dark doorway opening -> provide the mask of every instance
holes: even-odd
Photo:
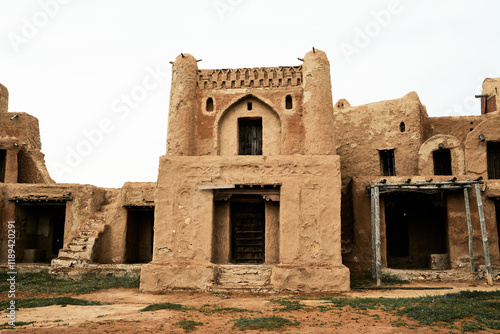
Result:
[[[6,158],[6,150],[0,150],[0,182],[3,183],[5,179]]]
[[[452,175],[451,153],[450,149],[439,149],[441,150],[437,150],[433,151],[434,173],[436,175]]]
[[[395,159],[394,150],[380,150],[379,152],[380,158],[381,173],[385,176],[394,176],[396,175],[395,168]]]
[[[16,205],[16,223],[19,222],[18,226],[21,226],[19,236],[19,248],[16,246],[16,253],[22,256],[22,262],[49,262],[54,258],[58,256],[59,250],[63,248],[64,240],[65,214],[66,208],[66,204],[23,204],[21,205]]]
[[[154,226],[154,208],[134,207],[128,207],[127,210],[126,246],[125,255],[125,263],[147,263],[152,260],[153,248]]]
[[[389,268],[410,269],[430,269],[430,254],[448,254],[447,223],[447,210],[445,198],[440,194],[399,193],[384,195],[387,249],[387,263]]]
[[[262,118],[238,118],[239,140],[239,155],[262,155]]]
[[[500,142],[488,142],[487,145],[487,154],[488,174],[488,178],[491,179],[500,179]]]
[[[240,197],[234,196],[231,200],[230,206],[231,224],[231,255],[234,263],[264,263],[265,259],[265,203],[261,196],[248,196]]]

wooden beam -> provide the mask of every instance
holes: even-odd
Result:
[[[477,183],[484,183],[484,181],[478,180],[465,180],[461,181],[457,180],[458,181],[442,181],[428,182],[424,181],[406,182],[386,182],[388,181],[372,184],[368,187],[378,187],[382,188],[393,187],[402,187],[406,186],[415,187],[425,187],[427,186],[432,187],[453,186],[451,187],[464,186],[470,186]]]
[[[487,273],[487,277],[488,285],[493,285],[492,272],[488,243],[488,239],[482,202],[481,193],[479,183],[475,183],[476,196],[481,228],[483,245],[484,251],[485,262]]]
[[[200,190],[205,190],[222,189],[234,189],[236,185],[232,184],[201,184],[203,185],[199,185],[198,188]]]
[[[469,189],[465,188],[463,189],[464,195],[465,206],[466,212],[466,216],[468,231],[469,256],[470,260],[470,266],[471,272],[475,272],[474,260],[473,251],[473,232],[472,228],[471,219],[470,207],[468,190]]]

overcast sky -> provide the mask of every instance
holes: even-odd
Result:
[[[10,112],[26,112],[38,118],[46,162],[53,179],[58,182],[85,183],[108,187],[121,187],[125,181],[156,181],[159,157],[165,154],[170,82],[171,61],[182,51],[204,60],[198,64],[201,69],[300,65],[300,60],[313,46],[326,52],[330,60],[334,102],[343,97],[355,105],[402,97],[410,91],[416,91],[430,116],[450,116],[480,114],[479,103],[474,97],[485,77],[499,77],[500,1],[430,0],[335,1],[329,0],[288,1],[258,0],[66,0],[14,1],[0,0],[0,82],[10,90]]]

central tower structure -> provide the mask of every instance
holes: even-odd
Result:
[[[183,53],[173,62],[167,145],[167,154],[161,157],[155,207],[155,231],[153,260],[141,269],[141,290],[156,291],[174,289],[192,289],[207,290],[232,287],[271,290],[340,291],[349,289],[349,270],[342,265],[340,221],[341,188],[340,163],[335,147],[330,72],[330,65],[324,52],[314,49],[304,57],[303,66],[263,68],[200,70],[194,57]]]

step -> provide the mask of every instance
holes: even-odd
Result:
[[[219,267],[217,276],[217,280],[218,284],[223,285],[235,285],[242,286],[240,285],[255,286],[261,286],[269,284],[272,271],[271,266],[259,265],[225,265]]]
[[[77,251],[82,252],[80,251],[85,251],[89,245],[87,244],[83,244],[70,242],[67,246],[69,250],[73,251]]]
[[[84,251],[73,251],[68,249],[64,249],[59,251],[59,256],[57,257],[62,257],[75,259],[82,260],[90,260],[90,256],[91,252],[87,249]]]
[[[92,237],[94,238],[98,236],[99,232],[95,230],[83,230],[85,231],[80,231],[80,233],[79,233],[81,237],[85,237],[92,238]]]
[[[88,261],[75,259],[73,258],[61,257],[56,258],[52,259],[51,264],[52,267],[68,267],[66,268],[73,267],[85,267],[88,263]]]
[[[85,245],[87,245],[93,242],[92,240],[95,238],[90,238],[84,237],[86,238],[80,237],[76,237],[78,238],[73,238],[71,241],[72,244]]]

